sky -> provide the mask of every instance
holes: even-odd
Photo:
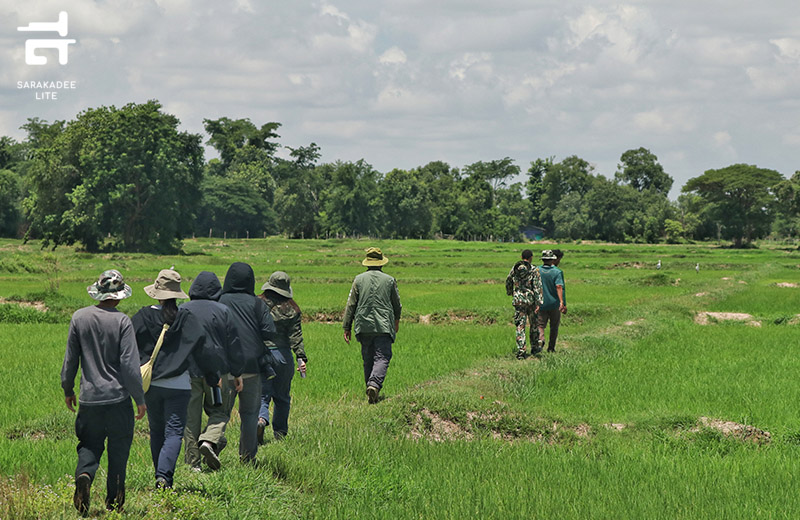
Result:
[[[670,195],[674,200],[687,180],[709,170],[743,162],[773,169],[789,178],[800,166],[800,9],[794,1],[710,0],[595,1],[509,0],[327,0],[307,2],[279,0],[0,0],[0,134],[25,139],[21,126],[30,118],[70,120],[87,108],[160,100],[165,111],[179,117],[182,130],[204,135],[203,119],[248,118],[254,123],[280,122],[281,145],[295,147],[316,143],[322,150],[322,162],[365,160],[381,172],[414,168],[440,159],[459,169],[470,163],[511,157],[524,173],[536,158],[578,156],[592,163],[596,172],[612,179],[623,152],[645,146],[676,181]],[[25,63],[27,39],[69,40],[62,65],[56,48],[37,51],[49,61],[44,66]],[[68,33],[17,30],[32,23],[57,22],[61,10],[68,14]],[[51,89],[18,88],[20,82],[74,81],[74,88],[57,90],[57,99],[45,99]]]

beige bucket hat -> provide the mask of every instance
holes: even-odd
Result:
[[[378,266],[382,266],[388,263],[388,258],[383,254],[379,248],[371,247],[366,250],[366,258],[362,261],[362,265],[367,267]]]
[[[148,296],[157,300],[176,299],[189,299],[188,295],[182,291],[180,285],[181,281],[181,277],[179,273],[172,269],[164,269],[159,272],[154,284],[145,287],[144,290]]]

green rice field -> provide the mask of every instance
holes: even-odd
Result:
[[[258,288],[275,269],[289,272],[296,299],[305,314],[303,329],[309,362],[307,379],[294,378],[289,437],[260,447],[255,468],[238,463],[238,417],[232,418],[220,472],[191,473],[180,457],[173,490],[154,492],[146,420],[138,421],[129,464],[125,513],[104,512],[105,473],[101,469],[92,489],[91,517],[166,519],[363,518],[367,519],[562,518],[798,518],[800,509],[800,251],[794,247],[765,244],[756,249],[734,250],[711,244],[669,245],[531,244],[441,241],[294,240],[273,238],[248,240],[186,240],[181,256],[116,253],[93,255],[63,247],[53,251],[0,239],[0,520],[78,518],[73,506],[75,454],[74,414],[65,407],[59,380],[70,316],[78,308],[93,304],[85,289],[104,269],[119,268],[135,293],[118,308],[131,315],[152,301],[142,290],[164,268],[174,266],[184,277],[184,291],[200,270],[213,271],[222,279],[230,262],[245,261],[254,267]],[[384,270],[398,279],[404,313],[381,403],[366,404],[359,346],[342,340],[341,316],[353,277],[360,272],[365,247],[378,245],[391,260]],[[519,361],[514,358],[513,310],[504,287],[504,279],[523,248],[562,248],[568,307],[555,352]],[[740,320],[707,313],[748,313]]]

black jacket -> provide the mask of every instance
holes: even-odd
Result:
[[[189,368],[189,358],[192,357],[210,385],[216,385],[220,375],[219,369],[221,361],[213,349],[207,349],[207,344],[202,324],[194,314],[181,306],[175,320],[165,335],[164,341],[154,364],[152,376],[152,380],[178,376]],[[150,358],[161,333],[163,324],[160,307],[148,306],[140,309],[131,319],[133,323],[140,357],[140,364],[146,363]]]
[[[204,331],[208,349],[213,350],[218,358],[222,363],[218,369],[221,374],[230,373],[236,377],[240,376],[244,367],[244,360],[238,336],[228,307],[218,302],[222,289],[220,282],[215,274],[207,271],[201,271],[190,286],[189,295],[192,300],[183,304],[179,308],[188,310],[197,317]],[[195,361],[190,357],[190,372],[193,377],[202,377],[202,372]]]
[[[269,354],[264,342],[273,339],[276,330],[269,309],[264,301],[257,297],[254,292],[255,280],[252,268],[247,263],[235,262],[228,269],[219,301],[230,309],[234,325],[238,335],[244,358],[244,373],[260,373],[268,362]]]

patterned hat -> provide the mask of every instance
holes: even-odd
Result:
[[[379,248],[371,247],[366,250],[366,258],[362,261],[362,265],[367,267],[378,266],[382,266],[388,263],[388,258],[384,256]]]
[[[269,281],[262,286],[261,290],[263,291],[270,290],[278,294],[288,298],[293,298],[293,292],[290,285],[290,278],[288,274],[282,271],[276,271],[270,276]]]
[[[121,273],[114,269],[103,271],[97,282],[87,287],[87,291],[90,296],[97,301],[111,300],[121,300],[129,297],[133,294],[131,287],[124,283],[123,277]]]
[[[555,260],[558,258],[557,257],[553,251],[548,249],[549,250],[543,250],[542,253],[541,259],[544,260]]]
[[[158,300],[177,299],[188,299],[189,297],[182,290],[180,286],[181,280],[180,274],[172,269],[165,269],[160,271],[155,283],[144,288],[144,290],[150,297]]]

